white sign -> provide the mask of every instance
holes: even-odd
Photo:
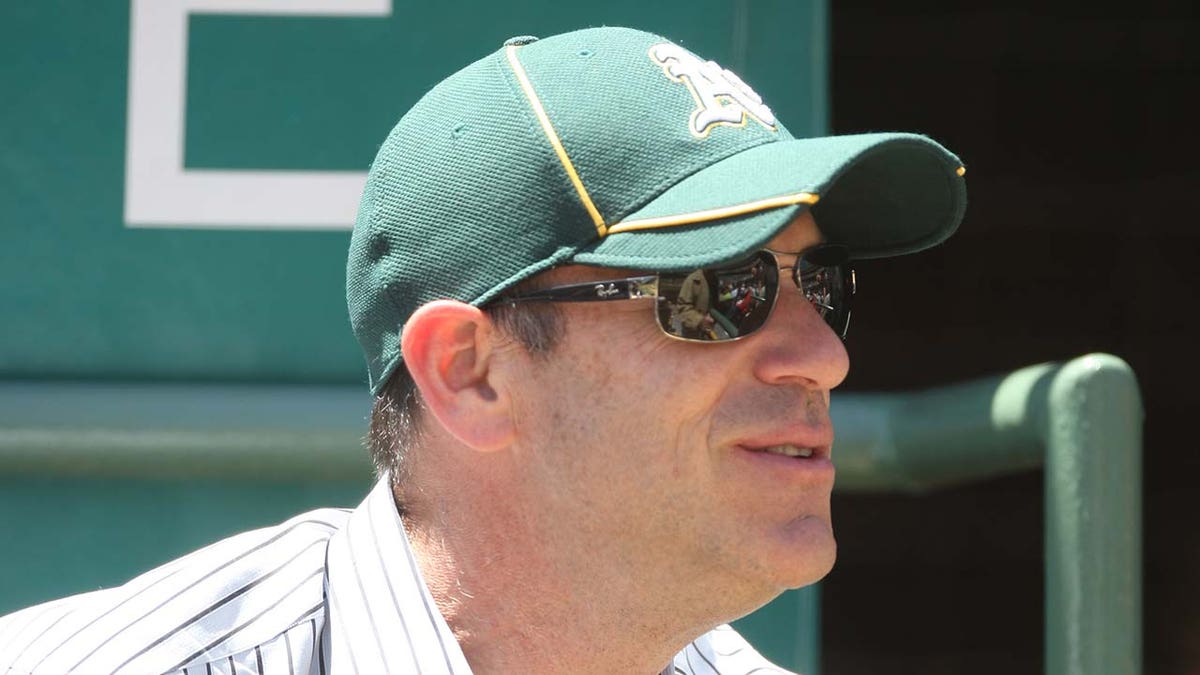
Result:
[[[191,14],[362,16],[385,17],[391,15],[391,0],[132,0],[131,13],[124,219],[128,227],[287,229],[349,229],[353,224],[366,176],[366,172],[184,169],[184,154],[188,21]]]

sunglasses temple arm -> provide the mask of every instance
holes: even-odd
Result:
[[[502,296],[496,302],[515,304],[527,302],[589,302],[625,300],[646,297],[657,297],[657,277],[653,275],[622,279],[598,281],[554,287],[516,295]]]

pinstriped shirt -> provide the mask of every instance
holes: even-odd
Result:
[[[32,607],[0,618],[0,672],[4,675],[52,675],[70,673],[173,673],[187,675],[317,675],[349,673],[419,673],[423,675],[470,675],[470,667],[424,583],[385,479],[381,480],[356,510],[323,509],[301,514],[279,525],[233,536],[144,574],[120,587],[82,594]],[[696,639],[674,657],[664,673],[675,675],[743,675],[787,672],[767,662],[729,626],[722,626]]]

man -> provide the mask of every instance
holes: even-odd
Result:
[[[678,305],[674,308],[678,315],[678,320],[681,325],[681,336],[691,338],[697,338],[709,330],[714,321],[710,313],[710,290],[703,270],[695,270],[685,277],[681,288],[676,296]]]
[[[17,673],[109,672],[256,673],[779,673],[725,624],[792,588],[814,583],[829,571],[836,555],[828,505],[833,481],[829,395],[849,368],[843,343],[853,279],[847,259],[907,253],[938,243],[956,229],[966,203],[960,162],[923,136],[890,134],[793,140],[758,96],[736,76],[655,35],[604,27],[538,40],[520,37],[440,83],[410,110],[387,138],[371,167],[351,245],[347,279],[349,315],[367,359],[375,401],[368,441],[382,477],[356,511],[321,510],[213,545],[118,587],[36,607],[0,620],[0,664]],[[720,285],[754,279],[768,308],[742,320],[736,334],[686,334],[671,318],[670,302],[697,269]],[[806,299],[829,293],[828,307],[816,308]]]

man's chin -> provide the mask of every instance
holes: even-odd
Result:
[[[833,568],[837,555],[837,544],[832,532],[826,523],[822,523],[817,527],[809,527],[802,537],[798,537],[787,542],[787,551],[772,569],[778,576],[776,580],[780,589],[795,589],[813,584],[824,578]]]
[[[833,570],[835,554],[828,561],[804,571],[804,573],[796,575],[795,577],[785,584],[788,589],[795,589],[805,587],[817,583],[826,577]]]
[[[760,588],[761,594],[755,597],[753,604],[744,606],[739,616],[747,615],[776,599],[786,591],[810,586],[822,580],[832,569],[836,555],[836,546],[831,537],[829,546],[820,551],[810,551],[800,559],[793,558],[785,562],[779,561],[764,572],[766,577],[759,577],[758,582],[764,582]]]

